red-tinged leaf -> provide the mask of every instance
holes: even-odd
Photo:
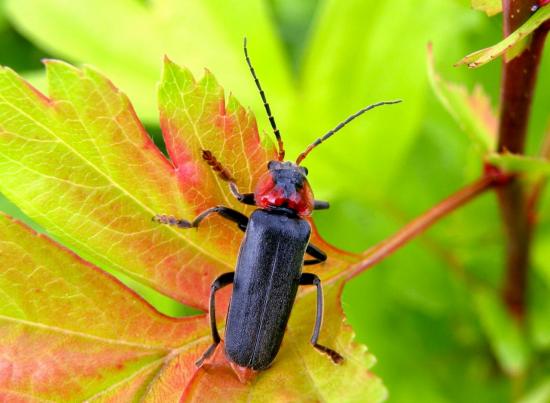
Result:
[[[202,159],[202,150],[209,150],[231,174],[242,191],[253,191],[257,180],[266,170],[266,163],[276,156],[274,148],[268,151],[262,147],[254,117],[240,106],[234,97],[230,95],[226,104],[224,92],[208,69],[198,84],[189,71],[180,67],[166,58],[163,81],[159,89],[160,119],[169,155],[174,164],[186,199],[196,201],[192,206],[199,212],[222,200],[228,205],[240,207],[239,203],[229,194],[227,184],[215,175],[211,175],[211,169]]]
[[[227,103],[222,90],[209,72],[197,83],[189,73],[167,60],[159,94],[162,127],[172,161],[168,161],[154,146],[134,114],[128,99],[103,77],[88,67],[80,70],[60,62],[48,61],[49,97],[40,94],[7,68],[0,72],[0,189],[43,227],[84,258],[101,268],[120,270],[140,282],[188,304],[205,308],[211,282],[219,273],[233,269],[242,232],[217,217],[207,219],[198,230],[182,230],[151,223],[153,214],[164,213],[188,219],[211,205],[226,204],[245,212],[249,211],[233,201],[228,188],[200,157],[203,149],[211,150],[236,179],[241,191],[250,192],[273,154],[273,146],[262,147],[254,119],[231,96]],[[337,366],[309,345],[315,314],[313,286],[300,292],[280,353],[271,369],[260,374],[248,386],[223,371],[196,369],[194,362],[210,344],[207,320],[203,317],[170,322],[186,328],[177,343],[163,327],[149,339],[150,326],[139,345],[159,345],[159,351],[136,352],[134,344],[118,343],[142,316],[127,310],[122,302],[108,316],[85,314],[60,302],[56,292],[33,294],[28,300],[39,306],[51,306],[49,326],[63,329],[68,317],[72,332],[87,334],[90,319],[115,340],[105,355],[98,345],[84,347],[63,341],[55,344],[60,363],[67,357],[67,368],[84,379],[72,392],[97,396],[100,400],[118,401],[128,397],[156,401],[176,401],[183,397],[200,400],[222,390],[238,401],[240,396],[269,396],[280,400],[289,397],[327,400],[346,396],[379,402],[386,394],[380,381],[367,371],[374,358],[353,341],[353,332],[344,322],[338,300],[347,268],[361,256],[347,254],[325,244],[314,231],[313,241],[329,253],[329,259],[316,270],[325,283],[326,314],[320,342],[338,350],[345,358],[343,366]],[[122,293],[128,305],[134,297],[145,311],[145,304],[106,275],[101,275],[80,260],[78,272],[93,272],[85,278],[75,279],[72,286],[79,288],[82,282],[92,288],[85,302],[77,301],[75,307],[95,306],[97,297],[105,303]],[[14,270],[24,277],[43,269],[63,284],[69,262],[53,263],[54,271],[44,257],[56,254],[51,251],[36,255],[28,236],[12,234],[14,223],[1,235],[26,253],[31,262]],[[18,344],[24,352],[50,357],[52,348],[39,342],[50,337],[33,327]],[[20,378],[23,385],[31,385],[40,361],[30,360],[30,371]],[[47,398],[48,393],[65,393],[65,385],[43,391],[28,388],[32,397]],[[101,295],[96,277],[116,285],[118,294],[109,288]],[[114,369],[106,357],[133,364]],[[26,389],[18,384],[0,388],[16,394]],[[342,388],[352,380],[358,381],[353,389]],[[126,378],[115,370],[128,370]],[[28,244],[24,249],[18,245],[21,239]],[[221,325],[225,310],[219,309]],[[82,357],[88,348],[92,357]],[[48,361],[48,370],[58,363]],[[42,240],[51,250],[58,248]],[[57,284],[43,279],[40,284]],[[162,345],[163,335],[169,338]]]
[[[78,70],[64,63],[47,62],[50,98],[43,96],[6,68],[0,71],[0,190],[52,234],[80,255],[102,268],[119,270],[137,281],[190,305],[203,307],[210,281],[220,270],[232,268],[240,234],[232,232],[226,234],[226,251],[222,252],[202,234],[192,231],[185,232],[153,223],[150,219],[157,213],[167,212],[182,217],[194,217],[196,210],[181,195],[181,189],[174,169],[153,144],[136,117],[127,98],[116,90],[109,81],[91,69]]]
[[[62,401],[73,401],[105,396],[139,396],[164,364],[164,360],[173,355],[183,357],[192,365],[196,356],[194,345],[197,340],[206,339],[207,330],[203,316],[178,319],[168,318],[158,313],[144,301],[113,278],[47,239],[0,214],[0,342],[0,396],[9,401],[15,395],[26,401],[29,397]]]
[[[436,70],[431,45],[428,48],[428,74],[433,89],[439,99],[443,105],[459,125],[464,132],[468,135],[473,144],[475,144],[481,155],[485,155],[495,149],[496,145],[497,125],[497,117],[488,97],[481,86],[476,86],[471,94],[465,87],[445,80]]]

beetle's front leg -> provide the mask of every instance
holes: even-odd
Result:
[[[211,331],[213,342],[211,345],[196,362],[195,365],[198,367],[202,366],[203,362],[210,357],[215,350],[217,346],[221,340],[217,329],[215,309],[215,293],[220,289],[228,285],[233,283],[234,277],[234,272],[228,272],[221,275],[212,283],[211,288],[209,304],[209,315],[210,321]]]
[[[256,204],[254,196],[254,193],[240,193],[238,190],[236,183],[230,180],[229,184],[232,195],[240,202],[247,205],[251,205],[255,206]]]
[[[218,161],[211,151],[207,150],[202,150],[202,157],[207,163],[218,175],[220,179],[229,183],[231,193],[238,201],[244,204],[251,205],[256,205],[254,195],[254,193],[239,193],[235,180],[228,170]]]
[[[228,220],[235,222],[241,230],[245,230],[248,223],[248,217],[237,211],[224,206],[216,206],[206,210],[197,216],[193,221],[189,221],[171,216],[167,215],[157,215],[153,217],[153,221],[168,225],[176,226],[180,228],[197,228],[204,219],[210,215],[215,213]]]
[[[318,276],[312,273],[302,273],[300,280],[300,285],[315,285],[317,288],[317,309],[316,320],[313,334],[310,341],[314,348],[326,354],[331,358],[333,362],[338,364],[342,362],[344,358],[337,352],[327,347],[317,343],[319,336],[323,314],[323,298],[321,282]]]

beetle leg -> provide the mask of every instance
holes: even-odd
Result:
[[[311,265],[321,263],[325,261],[326,261],[327,257],[326,253],[314,245],[310,243],[309,243],[306,249],[306,253],[313,257],[315,259],[309,259],[304,261],[303,265]]]
[[[172,216],[164,215],[157,215],[153,217],[153,221],[168,225],[176,226],[180,228],[198,228],[199,224],[207,217],[212,214],[217,213],[222,217],[236,223],[240,229],[244,231],[248,223],[248,217],[237,211],[224,206],[216,206],[206,210],[197,216],[192,222],[182,219],[178,219]]]
[[[228,272],[221,275],[212,283],[211,288],[209,303],[209,315],[210,321],[211,331],[213,342],[211,345],[204,353],[196,362],[195,365],[198,367],[202,366],[203,362],[210,357],[215,350],[217,345],[220,343],[221,339],[217,329],[215,309],[215,293],[220,289],[228,285],[233,283],[234,277],[234,272]]]
[[[313,209],[316,210],[322,210],[327,209],[330,207],[329,202],[326,201],[314,200],[314,205]]]
[[[207,163],[217,174],[220,179],[229,183],[230,190],[234,197],[240,202],[244,204],[251,205],[255,205],[254,193],[239,193],[235,180],[228,170],[218,161],[211,151],[207,150],[202,150],[202,157]]]
[[[310,342],[316,349],[328,355],[334,363],[338,364],[342,362],[344,358],[337,352],[327,347],[317,343],[322,322],[323,312],[323,296],[321,282],[318,276],[312,273],[302,273],[300,280],[300,285],[315,285],[317,288],[317,310],[315,326]]]
[[[238,190],[236,183],[230,180],[229,184],[232,195],[240,202],[247,205],[251,205],[255,206],[256,204],[254,196],[254,193],[240,193]]]

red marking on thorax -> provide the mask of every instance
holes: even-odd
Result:
[[[286,207],[296,212],[296,214],[302,217],[309,216],[313,209],[313,194],[308,183],[304,182],[302,189],[293,193],[289,196],[285,194],[282,188],[278,186],[273,179],[272,173],[268,172],[262,176],[258,182],[255,193],[255,198],[256,202],[259,207],[267,209],[271,207]]]

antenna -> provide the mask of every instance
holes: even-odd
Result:
[[[395,100],[391,101],[382,101],[368,106],[364,108],[353,114],[346,119],[331,130],[321,137],[317,139],[307,147],[305,151],[300,154],[296,160],[296,164],[299,165],[314,148],[326,140],[350,122],[362,114],[370,110],[382,105],[396,104],[402,102],[401,100]]]
[[[243,45],[244,49],[245,58],[260,94],[262,100],[272,128],[278,144],[278,160],[281,161],[284,159],[285,153],[283,142],[281,137],[280,132],[277,126],[264,92],[257,77],[254,69],[252,65],[248,54],[247,47],[247,40],[245,36]]]

